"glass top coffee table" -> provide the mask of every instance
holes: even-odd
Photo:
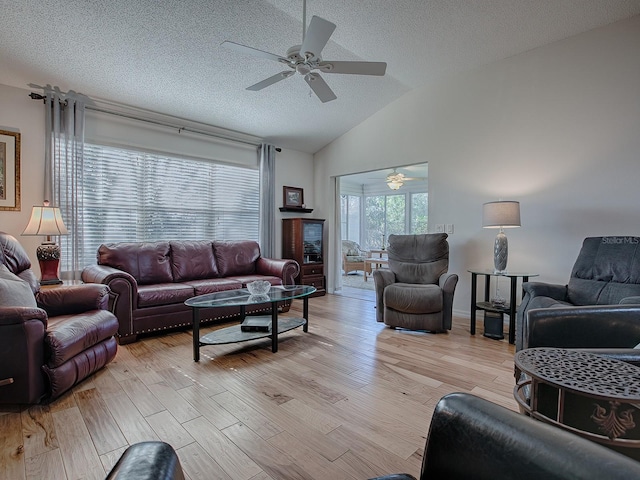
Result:
[[[272,338],[272,353],[278,352],[278,334],[303,326],[303,331],[308,332],[308,297],[316,291],[315,287],[303,285],[293,285],[291,286],[273,286],[263,295],[251,295],[246,288],[219,292],[193,297],[185,301],[185,305],[191,307],[193,312],[193,347],[194,361],[198,362],[200,358],[199,347],[207,345],[217,345],[243,342],[268,337]],[[200,337],[200,314],[201,310],[210,308],[236,306],[240,306],[240,322],[245,320],[245,306],[271,303],[271,331],[243,331],[240,324],[220,329]],[[296,298],[303,298],[303,318],[284,318],[279,321],[277,303],[282,301],[295,299]],[[258,317],[249,317],[253,319]]]

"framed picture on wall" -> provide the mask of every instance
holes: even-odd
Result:
[[[283,186],[283,206],[285,207],[302,208],[304,203],[303,194],[303,189],[297,187]]]
[[[21,207],[20,200],[20,133],[0,130],[0,211],[20,211]]]

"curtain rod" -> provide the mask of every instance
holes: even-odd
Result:
[[[260,143],[219,135],[210,132],[172,124],[166,122],[138,117],[132,114],[117,112],[90,104],[86,104],[85,108],[98,112],[117,116],[143,122],[165,127],[174,128],[178,130],[178,133],[187,132],[199,134],[221,139],[245,144],[258,147]],[[33,99],[46,101],[46,96],[32,92],[28,95]],[[276,152],[281,152],[282,148],[275,147]]]

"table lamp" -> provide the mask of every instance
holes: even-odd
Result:
[[[44,200],[43,206],[33,206],[29,222],[22,234],[28,236],[46,236],[46,240],[38,247],[36,252],[40,267],[41,273],[40,285],[53,285],[62,283],[58,276],[60,253],[60,247],[51,238],[52,236],[65,235],[69,233],[64,224],[59,207],[49,207],[49,201]]]
[[[520,204],[516,201],[496,201],[483,204],[483,228],[498,228],[500,229],[495,239],[494,248],[494,263],[495,273],[501,273],[506,271],[508,255],[508,241],[503,229],[517,227],[521,226],[520,215]]]

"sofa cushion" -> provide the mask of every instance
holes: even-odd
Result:
[[[213,243],[214,247],[214,252],[219,273],[221,277],[228,277],[236,275],[242,275],[253,274],[255,271],[255,264],[260,256],[260,249],[258,243],[254,241],[245,241],[223,242],[217,241]]]
[[[98,264],[110,266],[126,272],[133,276],[140,285],[164,283],[173,281],[170,258],[170,246],[168,242],[144,242],[140,243],[133,243],[101,244],[98,250]]]
[[[175,282],[182,282],[191,280],[215,278],[219,276],[214,255],[212,241],[173,241],[170,242],[171,252],[171,266],[173,274],[173,278]]]
[[[81,314],[56,316],[49,319],[45,343],[49,351],[47,366],[55,368],[95,345],[117,334],[119,325],[117,318],[107,310],[94,311]]]
[[[182,283],[163,283],[159,284],[138,286],[138,307],[146,307],[181,303],[194,296],[194,289],[191,285]]]
[[[0,264],[0,306],[9,307],[25,307],[36,308],[37,304],[32,290],[28,283],[24,281],[12,273],[4,264]]]
[[[224,278],[219,278],[215,279],[208,279],[192,280],[184,283],[194,288],[195,295],[201,295],[223,291],[238,289],[242,288],[242,283],[236,280]]]

